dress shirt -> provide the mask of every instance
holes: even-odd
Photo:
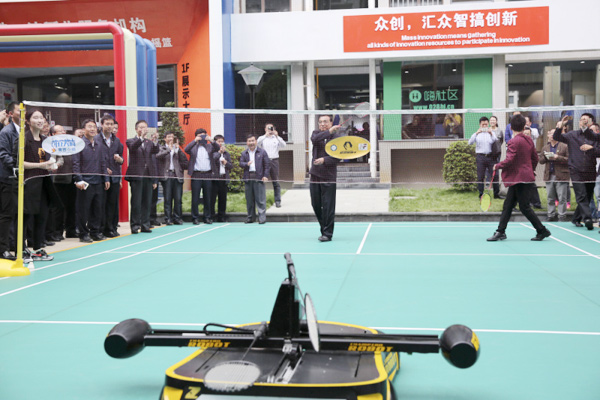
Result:
[[[104,134],[104,133],[101,134],[101,135],[107,146],[108,147],[110,148],[111,142],[111,135],[109,135],[108,139]]]
[[[252,163],[249,166],[249,171],[252,172],[256,172],[255,158],[256,148],[254,151],[250,150],[248,150],[249,154],[249,158]]]
[[[17,133],[20,133],[20,126],[17,124],[13,122],[14,127],[15,126]]]
[[[174,171],[175,168],[173,162],[173,157],[177,155],[178,149],[179,148],[175,148],[170,150],[170,160],[169,169],[170,171]]]
[[[550,151],[555,154],[557,153],[558,143],[558,141],[553,147],[550,143],[549,145]],[[550,174],[555,174],[555,170],[554,161],[550,160]]]
[[[488,132],[481,132],[478,134],[473,134],[469,140],[468,144],[476,143],[476,154],[484,154],[486,155],[491,153],[492,149],[492,145],[497,139],[496,135],[492,133]]]
[[[195,171],[200,171],[204,172],[212,170],[211,169],[211,165],[207,150],[203,146],[199,145],[198,148],[195,165],[194,168]]]
[[[265,134],[257,139],[257,145],[263,148],[267,153],[270,159],[279,159],[279,149],[285,147],[286,145],[285,141],[279,136],[269,135]]]

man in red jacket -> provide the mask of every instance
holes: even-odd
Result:
[[[521,213],[527,218],[536,230],[537,234],[530,240],[540,241],[551,235],[550,231],[543,225],[529,204],[531,187],[530,183],[535,181],[534,171],[538,162],[538,156],[531,137],[522,134],[526,123],[525,118],[520,115],[516,115],[510,120],[513,137],[507,147],[507,154],[505,160],[495,165],[494,170],[502,169],[502,179],[508,190],[497,231],[486,241],[495,241],[507,239],[505,231],[513,209],[518,202]]]

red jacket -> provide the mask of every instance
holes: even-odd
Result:
[[[513,137],[507,144],[507,154],[505,160],[497,164],[497,169],[502,169],[502,179],[505,186],[511,186],[520,183],[530,183],[535,181],[535,176],[534,171],[538,163],[538,156],[535,147],[531,138],[523,134],[520,134]]]

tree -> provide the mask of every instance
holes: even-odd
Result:
[[[444,156],[443,169],[443,177],[446,183],[451,183],[455,189],[463,191],[471,191],[476,189],[477,175],[476,165],[475,146],[469,144],[465,141],[458,141],[451,144],[448,148]]]
[[[169,112],[165,111],[161,113],[161,117],[162,125],[158,128],[159,138],[164,144],[165,133],[173,133],[179,142],[180,146],[183,146],[185,142],[184,132],[179,123],[179,118],[177,112]],[[164,107],[173,107],[176,105],[172,102],[167,102]]]
[[[244,191],[243,176],[243,170],[239,163],[240,158],[244,148],[233,144],[227,144],[226,147],[230,154],[232,162],[232,169],[230,173],[229,192],[239,193]]]

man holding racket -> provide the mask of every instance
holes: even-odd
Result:
[[[534,171],[538,162],[538,156],[535,147],[531,138],[523,134],[526,122],[524,117],[516,114],[511,120],[511,128],[513,136],[507,147],[507,154],[505,160],[495,165],[494,170],[502,169],[502,179],[508,190],[498,228],[494,234],[486,241],[498,241],[507,239],[505,232],[514,207],[518,202],[521,213],[530,221],[538,234],[530,240],[540,241],[551,235],[550,231],[542,224],[530,205],[530,183],[535,181]]]
[[[489,119],[484,116],[479,119],[480,129],[472,135],[468,142],[469,145],[476,144],[476,156],[477,176],[479,197],[480,199],[483,194],[486,175],[492,177],[494,163],[496,156],[492,151],[493,143],[497,141],[497,137],[489,128]]]
[[[311,141],[313,145],[313,159],[310,171],[310,193],[312,206],[321,228],[321,236],[317,239],[322,242],[328,242],[332,240],[334,226],[336,199],[337,159],[328,155],[325,149],[327,142],[335,137],[340,125],[333,126],[333,117],[330,115],[320,115],[318,121],[318,130],[313,131],[311,137]]]

